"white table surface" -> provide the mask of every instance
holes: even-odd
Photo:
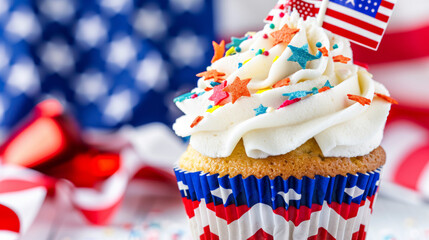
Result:
[[[175,186],[168,186],[156,183],[133,182],[128,189],[123,204],[109,226],[92,226],[85,223],[78,212],[74,211],[67,202],[48,199],[43,206],[35,222],[27,233],[20,239],[25,240],[137,240],[159,239],[172,240],[190,239],[186,217],[181,200]],[[417,205],[395,201],[387,197],[382,191],[376,203],[368,235],[368,240],[429,240],[429,205]]]

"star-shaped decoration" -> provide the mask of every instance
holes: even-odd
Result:
[[[199,73],[195,76],[202,78],[203,76],[205,81],[213,79],[216,82],[220,82],[226,79],[222,78],[225,76],[225,73],[217,72],[219,71],[212,69],[214,70],[211,70]]]
[[[260,106],[258,108],[252,109],[255,111],[255,115],[257,116],[263,114],[265,114],[267,111],[268,107],[264,107],[261,103]]]
[[[298,98],[302,98],[308,95],[314,93],[311,91],[295,91],[297,92],[286,93],[282,95],[284,96],[288,96],[289,98],[289,100],[293,100]]]
[[[235,47],[239,47],[241,43],[248,39],[248,36],[244,36],[246,37],[240,38],[232,37],[231,40],[231,42],[225,46],[228,48]]]
[[[223,39],[220,44],[218,44],[214,41],[212,42],[214,50],[214,55],[211,61],[211,63],[213,63],[220,59],[224,56],[225,52],[225,42]]]
[[[355,5],[355,4],[354,0],[347,0],[346,3],[347,5],[349,3],[353,5],[354,7]]]
[[[307,62],[312,61],[318,59],[318,57],[313,55],[309,53],[309,47],[307,43],[300,48],[291,45],[287,46],[291,49],[292,53],[292,57],[291,55],[287,60],[296,62],[304,69],[306,69]]]
[[[287,78],[283,79],[279,81],[273,85],[273,88],[277,88],[285,86],[288,86],[290,83],[290,78]]]
[[[292,39],[294,35],[300,31],[299,29],[293,28],[289,28],[289,27],[286,23],[281,29],[272,33],[271,34],[271,35],[274,39],[274,46],[281,43],[286,43],[286,45],[288,45]]]
[[[209,98],[209,100],[214,101],[215,106],[216,105],[219,105],[223,100],[229,97],[229,96],[228,92],[223,91],[224,89],[227,85],[227,81],[224,81],[223,83],[219,85],[214,87],[213,89],[213,93]]]
[[[349,62],[352,59],[347,57],[346,57],[342,55],[336,55],[338,56],[334,56],[333,59],[334,62],[340,62],[345,64]]]
[[[245,96],[250,97],[251,95],[247,87],[247,86],[251,79],[246,79],[242,80],[238,77],[236,77],[235,81],[230,85],[224,88],[223,91],[228,92],[231,94],[232,98],[232,103],[234,103],[241,97]]]
[[[355,101],[361,104],[362,106],[369,105],[371,104],[371,100],[364,97],[359,96],[357,95],[347,94],[348,99],[353,100],[351,101]]]

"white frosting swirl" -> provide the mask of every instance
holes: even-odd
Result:
[[[346,64],[333,61],[333,56],[341,55],[352,58],[352,52],[348,40],[332,34],[317,25],[315,19],[310,18],[305,21],[295,12],[282,18],[278,16],[273,20],[274,30],[267,24],[265,28],[240,44],[241,52],[221,59],[212,64],[211,69],[224,73],[229,86],[238,76],[242,79],[251,78],[248,88],[252,97],[242,97],[233,104],[230,102],[212,112],[207,112],[208,107],[215,104],[208,98],[213,94],[211,90],[197,97],[177,102],[177,106],[186,114],[177,120],[173,127],[179,136],[191,136],[190,145],[202,154],[211,157],[226,157],[230,155],[238,142],[242,139],[248,156],[254,158],[264,158],[268,156],[284,154],[297,148],[311,138],[315,138],[325,156],[338,156],[349,157],[365,155],[380,145],[386,120],[390,109],[390,103],[373,97],[375,92],[388,95],[387,90],[380,84],[372,80],[371,75],[365,70],[350,62]],[[273,46],[272,32],[279,30],[284,24],[301,30],[290,41],[291,46],[301,47],[308,43],[310,53],[314,55],[319,54],[316,45],[319,41],[329,52],[329,56],[308,62],[305,70],[296,62],[287,60],[292,56],[291,48],[284,43]],[[277,109],[288,97],[282,94],[298,91],[310,91],[315,87],[321,89],[327,80],[335,87],[326,91],[306,97],[300,101],[283,108]],[[373,101],[370,105],[364,106],[347,98],[347,94],[359,95]],[[290,77],[290,85],[278,88],[274,88],[258,94],[258,90],[269,88],[286,77]],[[212,81],[198,80],[198,86],[193,92],[202,94]],[[266,113],[256,116],[254,109],[261,105],[272,109]],[[191,124],[197,116],[204,116],[203,120],[191,128]],[[270,52],[268,56],[255,54],[260,49]],[[242,67],[238,69],[238,64],[249,60]],[[264,34],[271,36],[267,39]],[[339,47],[334,49],[334,45]]]

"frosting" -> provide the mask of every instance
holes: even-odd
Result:
[[[315,18],[309,18],[305,21],[294,11],[291,15],[276,16],[271,24],[267,24],[262,31],[247,34],[246,38],[234,39],[226,56],[214,62],[208,69],[213,74],[201,77],[198,81],[198,86],[189,93],[176,99],[176,105],[186,114],[175,121],[173,128],[179,136],[191,136],[190,145],[202,154],[211,157],[226,157],[230,155],[238,142],[242,139],[248,156],[254,158],[264,158],[268,156],[284,154],[297,148],[311,138],[315,138],[325,156],[338,156],[349,157],[365,155],[380,145],[386,120],[390,109],[390,104],[380,98],[374,97],[374,93],[389,94],[383,86],[373,80],[371,75],[364,69],[352,63],[352,53],[349,41],[333,34],[316,25]],[[275,44],[276,39],[271,35],[286,25],[291,29],[300,29],[297,33],[290,35],[292,41]],[[371,105],[363,105],[348,98],[348,94],[356,95],[371,100]],[[233,94],[238,94],[239,98],[232,104]],[[273,88],[280,81],[285,84]],[[226,86],[228,91],[222,90]]]

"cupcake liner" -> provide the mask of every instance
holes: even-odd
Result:
[[[189,220],[192,233],[194,239],[213,240],[226,240],[301,239],[318,240],[329,239],[346,240],[350,239],[355,240],[365,239],[369,220],[377,192],[381,169],[365,173],[351,174],[344,176],[329,177],[317,176],[313,178],[306,177],[299,179],[292,177],[285,179],[278,177],[272,180],[267,177],[259,179],[252,175],[243,179],[241,175],[230,178],[229,176],[219,177],[219,174],[210,174],[202,172],[188,172],[176,167],[175,172],[178,184]]]

